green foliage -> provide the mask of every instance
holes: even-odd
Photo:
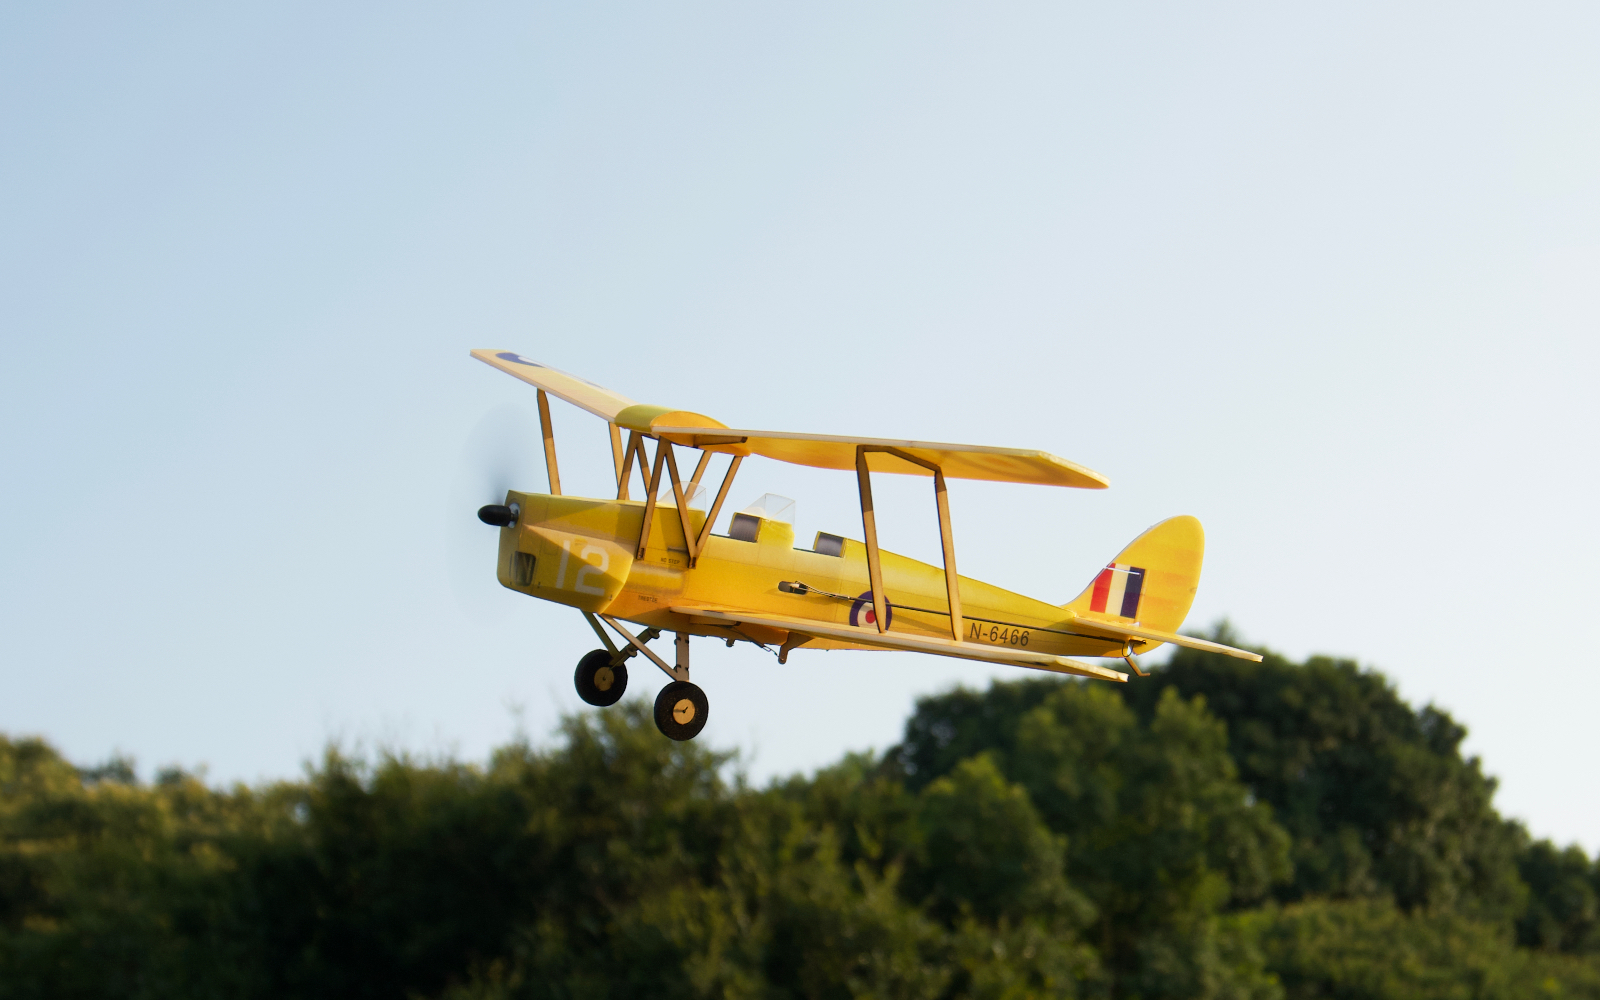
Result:
[[[1261,900],[1273,883],[1289,877],[1288,840],[1265,806],[1249,803],[1247,790],[1237,779],[1223,727],[1207,714],[1202,700],[1182,701],[1173,692],[1162,698],[1150,721],[1144,722],[1106,685],[1029,682],[991,687],[994,705],[981,704],[987,697],[961,691],[922,701],[906,732],[922,742],[901,747],[894,759],[902,766],[910,759],[927,795],[979,761],[1004,762],[1008,777],[1019,783],[1065,848],[1067,882],[1091,901],[1097,914],[1087,936],[1118,981],[1146,996],[1250,996],[1265,989],[1250,962],[1230,961],[1214,917],[1225,907]],[[961,750],[987,742],[999,746],[991,755],[962,758]],[[951,778],[937,774],[948,761],[955,761]]]
[[[1519,858],[1519,873],[1531,891],[1529,905],[1517,922],[1517,935],[1520,944],[1545,950],[1582,954],[1600,953],[1600,862],[1593,862],[1576,846],[1561,851],[1545,840],[1529,846]]]
[[[1050,915],[1066,911],[1081,919],[1090,908],[1068,888],[1063,869],[1063,843],[1043,823],[1024,789],[1005,780],[987,755],[962,761],[951,773],[926,786],[920,795],[919,818],[922,847],[910,886],[924,888],[930,911],[948,921],[968,912],[991,924],[1004,918],[1016,922],[1035,914]]]
[[[248,792],[214,793],[195,780],[174,774],[150,788],[92,773],[88,780],[40,740],[0,741],[0,994],[13,997],[180,996],[186,983],[205,981],[223,993],[241,985],[240,953],[248,950],[248,930],[240,926],[228,886],[238,861],[230,846],[263,833],[257,797]]]
[[[1316,657],[1299,666],[1268,652],[1262,664],[1180,648],[1148,684],[1129,685],[1127,695],[1143,716],[1150,714],[1166,689],[1205,697],[1210,711],[1227,725],[1230,751],[1253,794],[1268,805],[1293,839],[1294,879],[1278,894],[1285,902],[1319,894],[1342,898],[1388,896],[1404,908],[1466,907],[1496,921],[1514,916],[1522,901],[1515,860],[1522,834],[1492,809],[1495,781],[1483,774],[1477,758],[1463,759],[1458,749],[1467,731],[1433,705],[1413,711],[1380,674],[1361,671],[1353,661]]]
[[[642,701],[568,719],[553,746],[508,745],[482,766],[388,755],[370,763],[330,752],[299,781],[217,790],[176,771],[141,784],[128,760],[76,769],[39,740],[0,740],[0,998],[87,997],[661,998],[1030,997],[1204,998],[1600,996],[1599,871],[1583,851],[1533,843],[1492,811],[1493,783],[1459,753],[1462,730],[1436,710],[1411,711],[1380,678],[1335,661],[1247,666],[1182,655],[1144,686],[1027,680],[925,699],[907,724],[905,741],[881,759],[863,755],[756,790],[729,776],[729,756],[660,738]]]
[[[1009,773],[1020,719],[1063,686],[1058,679],[1026,678],[1018,681],[995,683],[985,693],[963,688],[919,701],[917,710],[906,723],[904,738],[886,757],[910,788],[917,789],[954,768],[961,760],[984,753],[992,754],[1003,771]]]
[[[1600,964],[1516,949],[1507,928],[1454,913],[1404,913],[1385,900],[1333,901],[1322,900],[1244,915],[1237,921],[1245,932],[1254,936],[1283,983],[1287,1000],[1520,1000],[1527,998],[1600,998]]]

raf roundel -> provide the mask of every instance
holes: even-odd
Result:
[[[857,627],[877,625],[875,610],[873,606],[872,594],[870,590],[863,593],[853,602],[849,617],[849,624]],[[885,628],[892,626],[893,610],[892,604],[885,598],[885,609],[886,617]]]

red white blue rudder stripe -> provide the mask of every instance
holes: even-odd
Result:
[[[1127,618],[1137,618],[1139,602],[1145,573],[1143,568],[1113,562],[1103,569],[1094,582],[1091,597],[1090,610],[1099,613],[1106,613]]]

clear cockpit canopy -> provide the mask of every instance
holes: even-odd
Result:
[[[706,489],[703,484],[684,482],[682,486],[688,507],[704,510],[705,506]],[[676,503],[674,488],[670,480],[664,476],[663,481],[657,491],[657,504],[671,505]]]
[[[763,495],[751,504],[742,509],[738,513],[793,525],[795,516],[795,500],[771,492]]]

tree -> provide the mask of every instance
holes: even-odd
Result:
[[[1073,682],[996,683],[984,694],[960,691],[920,701],[907,730],[907,741],[891,755],[892,766],[910,769],[927,792],[968,766],[959,755],[987,751],[989,761],[1024,789],[1051,832],[1065,839],[1067,884],[1090,899],[1097,913],[1087,936],[1120,986],[1146,996],[1214,996],[1270,992],[1270,985],[1246,956],[1233,954],[1214,917],[1225,908],[1256,902],[1289,873],[1286,835],[1272,821],[1269,808],[1251,803],[1229,756],[1224,728],[1208,715],[1202,699],[1183,701],[1173,691],[1144,722],[1108,686]]]
[[[1445,712],[1432,706],[1413,711],[1379,673],[1362,671],[1353,661],[1316,657],[1297,665],[1269,652],[1261,664],[1181,648],[1146,681],[1127,685],[1126,698],[1144,718],[1151,717],[1168,688],[1188,697],[1203,695],[1210,711],[1227,725],[1229,749],[1242,779],[1257,799],[1268,804],[1293,838],[1294,877],[1278,894],[1285,902],[1316,895],[1350,898],[1390,895],[1404,909],[1464,906],[1489,919],[1508,920],[1521,908],[1522,892],[1514,861],[1522,833],[1492,808],[1495,780],[1484,775],[1476,758],[1463,758],[1459,747],[1467,732]],[[1219,641],[1238,642],[1222,625]]]
[[[1403,912],[1388,900],[1369,899],[1348,901],[1320,900],[1238,915],[1235,919],[1244,933],[1256,941],[1282,983],[1287,1000],[1524,1000],[1535,997],[1600,998],[1600,965],[1558,955],[1547,955],[1515,948],[1510,934],[1501,926],[1451,912]]]
[[[194,995],[203,983],[208,992],[242,993],[254,964],[249,927],[240,921],[231,881],[234,861],[227,846],[263,831],[261,799],[250,791],[216,792],[181,772],[167,771],[153,787],[136,784],[127,761],[79,772],[39,739],[0,740],[0,996],[11,998],[166,997]]]
[[[1461,732],[1442,712],[1413,712],[1380,680],[1330,660],[1299,667],[1271,659],[1258,671],[1179,661],[1137,694],[1102,684],[1026,680],[924,699],[907,726],[907,741],[882,759],[866,754],[756,790],[729,771],[730,756],[660,738],[642,701],[568,719],[551,746],[508,745],[483,765],[385,755],[370,763],[331,751],[299,780],[221,790],[173,769],[142,783],[129,760],[76,769],[40,740],[0,740],[0,997],[176,997],[571,998],[649,994],[664,1000],[883,997],[1350,998],[1600,996],[1595,864],[1579,849],[1532,843],[1493,813],[1488,780],[1458,752]],[[1272,818],[1275,799],[1295,818],[1297,859],[1367,858],[1368,886],[1289,875],[1289,834]],[[1508,842],[1530,900],[1517,921],[1493,914],[1494,860]]]
[[[1250,802],[1228,755],[1224,728],[1207,714],[1203,700],[1182,701],[1175,692],[1163,697],[1146,725],[1104,685],[1065,683],[1023,718],[1018,730],[1012,767],[1053,830],[1067,837],[1067,879],[1094,902],[1099,916],[1090,934],[1107,966],[1142,996],[1221,996],[1249,984],[1223,963],[1214,917],[1226,907],[1250,904],[1266,896],[1273,882],[1288,877],[1287,838],[1264,806]]]
[[[1523,946],[1575,954],[1600,954],[1600,862],[1592,862],[1575,844],[1562,851],[1546,840],[1528,845],[1518,858],[1519,873],[1530,889],[1528,906],[1516,923],[1517,939]]]
[[[1059,689],[1064,682],[1054,678],[1029,678],[994,683],[983,693],[962,687],[939,695],[919,699],[913,715],[906,721],[902,741],[886,754],[886,765],[914,791],[952,770],[961,761],[985,752],[992,755],[1003,773],[1010,773],[1018,726],[1023,716]]]
[[[908,882],[935,915],[952,924],[962,915],[971,915],[990,925],[1006,919],[1014,923],[1034,917],[1066,917],[1069,924],[1083,921],[1090,909],[1084,899],[1069,889],[1063,870],[1065,839],[1051,833],[1037,813],[1025,789],[1005,780],[987,754],[963,760],[950,772],[924,787],[920,796],[921,851]]]

